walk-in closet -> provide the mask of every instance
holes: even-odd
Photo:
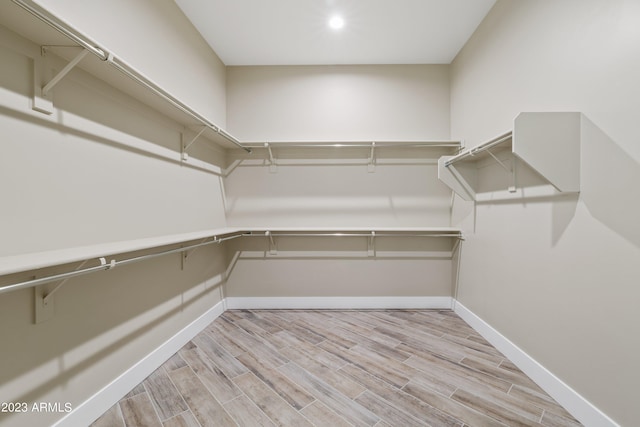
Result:
[[[265,426],[635,426],[640,415],[637,405],[640,283],[640,126],[640,4],[633,0],[399,0],[272,1],[120,0],[4,0],[0,10],[0,427]]]

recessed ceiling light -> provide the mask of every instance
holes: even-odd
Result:
[[[338,15],[334,15],[336,16],[331,17],[329,21],[329,25],[332,29],[337,30],[338,30],[344,27],[345,23],[344,19],[340,16]]]

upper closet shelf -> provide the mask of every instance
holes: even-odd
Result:
[[[255,150],[256,154],[250,158],[241,156],[236,160],[237,164],[245,160],[250,160],[257,164],[269,166],[271,172],[277,172],[277,166],[293,166],[327,164],[319,161],[332,161],[331,165],[367,165],[369,172],[373,172],[377,163],[415,163],[416,159],[422,159],[421,163],[435,162],[436,157],[459,150],[461,141],[441,140],[416,140],[414,141],[323,141],[257,142],[245,143],[245,147]]]
[[[166,105],[158,107],[157,109],[189,127],[193,127],[197,135],[189,140],[183,141],[182,154],[184,160],[188,160],[187,149],[203,134],[216,143],[224,147],[237,147],[251,153],[251,148],[246,147],[234,137],[176,97],[113,54],[88,38],[77,30],[62,21],[31,0],[11,0],[16,4],[72,41],[81,49],[60,72],[43,85],[35,88],[33,108],[38,111],[48,114],[53,114],[50,93],[56,84],[65,77],[68,72],[82,61],[86,69],[109,83],[114,83],[130,95],[134,93],[147,102],[153,102],[154,97],[159,97]],[[25,29],[31,39],[39,43],[44,48],[52,45],[53,37],[49,39],[48,32],[41,29],[34,29],[35,25],[32,21]],[[122,83],[122,79],[107,72],[105,66],[100,63],[105,63],[109,65],[131,81],[143,87],[147,93],[141,95],[127,83]],[[93,62],[83,59],[89,52],[98,60]],[[36,73],[42,72],[36,69]]]
[[[343,142],[331,141],[283,142],[245,143],[245,146],[251,148],[265,148],[269,147],[278,148],[372,148],[438,148],[460,148],[460,142],[448,140],[422,140],[418,141],[341,141]]]
[[[438,162],[438,178],[465,200],[475,200],[479,189],[478,169],[481,159],[491,159],[507,172],[508,180],[505,184],[511,193],[516,191],[516,158],[523,161],[545,179],[559,192],[580,192],[580,166],[581,112],[525,112],[518,115],[514,121],[513,130],[475,147],[465,150],[454,156],[442,156]],[[506,160],[495,153],[507,150],[511,153],[511,158]]]

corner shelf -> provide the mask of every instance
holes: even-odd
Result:
[[[516,181],[515,158],[522,160],[552,185],[558,192],[580,192],[580,168],[581,112],[522,112],[515,118],[512,130],[475,147],[465,150],[454,156],[442,156],[438,162],[438,178],[463,199],[471,201],[476,200],[479,191],[477,171],[481,160],[492,158],[509,174],[508,188],[510,192],[516,192]],[[513,159],[507,164],[497,157],[493,151],[510,150]]]

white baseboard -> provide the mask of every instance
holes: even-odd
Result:
[[[619,427],[619,425],[530,356],[483,320],[459,302],[454,301],[454,310],[462,319],[494,346],[578,420],[587,427]]]
[[[228,309],[395,309],[452,309],[453,298],[449,297],[227,297],[225,301]]]
[[[89,425],[115,404],[132,389],[146,378],[225,311],[225,305],[224,300],[217,304],[172,337],[106,386],[77,407],[52,427],[74,427],[84,425]]]

